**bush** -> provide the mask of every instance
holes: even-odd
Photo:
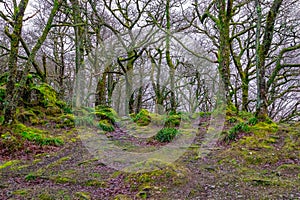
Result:
[[[141,109],[141,111],[135,116],[134,116],[133,120],[138,124],[136,125],[142,126],[146,126],[150,124],[151,120],[150,113],[149,111],[145,109]]]
[[[156,134],[155,139],[159,141],[160,142],[168,142],[172,141],[179,132],[177,129],[173,128],[164,128],[162,129]]]

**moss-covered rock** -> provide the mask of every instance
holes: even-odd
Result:
[[[36,128],[28,127],[23,124],[22,124],[18,123],[20,124],[15,124],[13,128],[14,133],[15,133],[19,134],[22,138],[26,139],[26,140],[34,142],[40,145],[52,145],[59,146],[63,144],[64,143],[62,139],[50,136],[48,132]]]
[[[158,132],[155,136],[156,137],[154,138],[160,142],[168,142],[172,141],[179,132],[177,129],[173,128],[164,128],[159,131]]]
[[[37,115],[31,110],[30,109],[28,110],[23,109],[25,108],[21,108],[21,110],[20,108],[16,114],[17,121],[18,121],[22,123],[29,123],[35,125],[39,124],[39,119]]]
[[[113,108],[104,106],[97,106],[95,109],[95,110],[94,114],[101,120],[107,120],[111,123],[109,124],[116,124],[114,123],[118,120],[118,116],[116,112]]]
[[[170,128],[175,127],[179,127],[181,120],[181,116],[178,114],[170,114],[172,115],[168,115],[166,118],[165,123],[165,127],[169,127]]]
[[[37,101],[41,103],[41,105],[45,107],[52,106],[56,106],[56,104],[58,101],[57,97],[57,93],[52,87],[45,83],[42,83],[38,85],[33,85],[31,88],[31,92],[36,91],[38,97]]]
[[[149,111],[145,109],[141,109],[141,111],[136,115],[135,115],[133,119],[135,120],[133,121],[137,123],[137,125],[142,126],[146,126],[150,124],[151,120],[150,113]]]
[[[99,125],[98,123],[100,129],[106,131],[111,132],[115,130],[114,127],[109,120],[105,119],[103,119],[99,121]]]

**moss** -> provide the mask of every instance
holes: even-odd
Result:
[[[53,116],[60,115],[64,112],[58,107],[54,106],[47,106],[45,113],[46,115]]]
[[[47,193],[43,193],[39,195],[38,194],[38,199],[41,200],[54,200],[57,198]]]
[[[106,187],[106,183],[105,182],[93,179],[89,179],[91,180],[87,180],[84,184],[86,186],[93,186],[102,187],[102,188]]]
[[[52,87],[45,83],[43,83],[39,85],[35,85],[30,89],[38,91],[39,95],[39,102],[41,102],[43,106],[47,107],[50,106],[56,106],[56,102],[58,101],[57,97],[57,93]]]
[[[133,119],[135,123],[136,121],[137,125],[142,126],[146,126],[150,124],[151,120],[150,112],[149,111],[145,109],[141,109],[141,111],[136,115],[135,116]]]
[[[63,144],[64,143],[62,139],[49,136],[49,133],[47,132],[36,128],[28,127],[23,124],[16,124],[13,129],[15,133],[17,133],[25,139],[29,141],[32,141],[40,145],[52,145],[59,146]]]
[[[134,166],[133,166],[136,170],[138,172],[134,173],[126,174],[126,177],[125,182],[126,182],[132,185],[134,184],[140,191],[144,190],[145,187],[150,188],[148,189],[155,187],[156,184],[162,185],[167,183],[169,184],[170,183],[174,185],[181,185],[187,183],[188,179],[188,175],[187,177],[188,172],[186,168],[182,166],[173,164],[165,163],[161,161],[153,159],[150,159],[144,162],[138,163]],[[142,171],[146,168],[147,170],[151,170],[152,171],[143,172],[139,172],[140,167]],[[120,172],[116,175],[120,175],[125,172]]]
[[[24,196],[30,193],[30,190],[28,189],[18,189],[20,190],[16,190],[12,192],[13,193],[11,194]]]
[[[278,166],[276,170],[278,171],[285,170],[300,170],[300,166],[295,164],[283,164],[279,166],[279,168]]]
[[[0,164],[0,169],[2,169],[13,166],[14,165],[18,164],[22,161],[18,160],[10,160],[12,161],[8,161],[1,165]]]
[[[118,116],[115,110],[109,107],[102,106],[98,106],[95,108],[95,112],[92,114],[94,114],[101,120],[107,120],[112,124],[114,124],[117,120],[118,122]]]
[[[25,176],[25,180],[28,181],[35,180],[38,176],[37,175],[33,173],[30,173]]]
[[[100,129],[106,131],[111,132],[115,130],[113,125],[111,124],[109,120],[105,119],[101,120],[99,122],[99,124],[98,124]]]
[[[6,88],[4,86],[0,86],[0,103],[3,103],[6,95]]]
[[[89,193],[87,192],[76,192],[75,195],[78,199],[83,200],[91,200],[92,199]]]
[[[257,135],[263,135],[267,133],[276,133],[278,130],[278,125],[275,123],[269,123],[271,124],[264,122],[260,122],[250,128],[250,131]]]
[[[173,115],[168,115],[165,120],[165,127],[169,127],[170,128],[175,127],[179,127],[181,120],[181,116],[177,114],[171,114]]]
[[[28,122],[34,125],[39,124],[39,119],[35,113],[31,110],[24,110],[22,107],[21,111],[20,109],[16,115],[17,120],[22,123]]]
[[[255,117],[254,116],[251,112],[241,111],[239,111],[238,114],[238,116],[242,118],[242,119],[247,121],[248,120],[251,118]]]
[[[160,142],[169,142],[173,140],[179,132],[177,129],[173,128],[165,128],[161,129],[155,136],[155,139],[159,141]]]
[[[63,126],[70,127],[75,127],[75,119],[74,115],[70,114],[65,114],[61,116],[60,117],[60,122]]]
[[[117,195],[114,197],[114,200],[132,200],[129,196],[121,194]]]
[[[67,177],[63,177],[59,176],[55,178],[52,180],[56,183],[62,183],[60,184],[67,183],[73,183],[76,181],[74,179]]]

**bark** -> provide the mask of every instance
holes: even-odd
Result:
[[[29,56],[27,60],[23,71],[23,75],[19,83],[17,85],[15,80],[16,77],[17,63],[18,45],[20,41],[21,35],[22,25],[24,14],[28,1],[24,0],[25,1],[21,1],[18,7],[16,16],[17,16],[15,23],[14,30],[11,36],[11,43],[12,41],[10,60],[9,62],[10,72],[13,78],[11,82],[7,84],[9,88],[9,94],[6,99],[7,105],[5,109],[5,118],[4,123],[8,123],[12,122],[20,96],[21,96],[22,88],[26,83],[28,74],[31,66],[35,58],[38,51],[46,39],[49,32],[52,26],[53,21],[55,16],[61,5],[61,2],[57,0],[54,1],[54,4],[48,19],[45,27],[43,30],[42,34],[38,39],[36,43],[32,49]]]
[[[12,34],[7,33],[11,39],[10,44],[10,51],[8,63],[9,71],[9,77],[6,89],[6,93],[4,113],[4,124],[9,124],[12,122],[14,115],[16,111],[17,103],[14,99],[17,72],[18,66],[17,67],[18,61],[18,59],[19,45],[22,32],[23,20],[25,11],[28,4],[28,0],[21,0],[17,8],[16,6],[14,9],[14,15],[13,30]]]
[[[227,103],[228,105],[232,104],[232,102],[230,94],[230,45],[230,28],[229,30],[230,25],[230,21],[232,17],[232,8],[233,4],[232,0],[228,0],[226,4],[226,0],[218,0],[219,13],[218,16],[218,26],[220,35],[219,38],[219,42],[220,44],[218,54],[218,60],[219,66],[218,68],[223,82],[226,98]]]
[[[262,44],[260,44],[259,39],[259,35],[261,27],[260,25],[261,15],[260,5],[258,1],[256,1],[256,5],[258,18],[256,38],[256,47],[257,55],[256,59],[257,75],[257,108],[256,113],[257,117],[261,120],[265,120],[268,115],[267,85],[266,84],[266,59],[270,49],[273,38],[274,26],[279,9],[283,1],[284,0],[274,0],[269,12],[268,13],[264,30],[264,34]]]
[[[170,0],[167,0],[166,5],[166,21],[167,19],[166,30],[167,33],[166,38],[166,61],[168,65],[169,69],[170,87],[170,102],[171,108],[169,109],[173,112],[176,112],[176,107],[175,88],[175,68],[176,68],[172,61],[170,53],[170,41],[171,35],[170,31],[171,29],[170,10]]]

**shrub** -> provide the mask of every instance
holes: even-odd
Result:
[[[164,128],[162,129],[156,134],[155,139],[159,141],[160,142],[168,142],[172,141],[179,132],[177,129],[173,128]]]

